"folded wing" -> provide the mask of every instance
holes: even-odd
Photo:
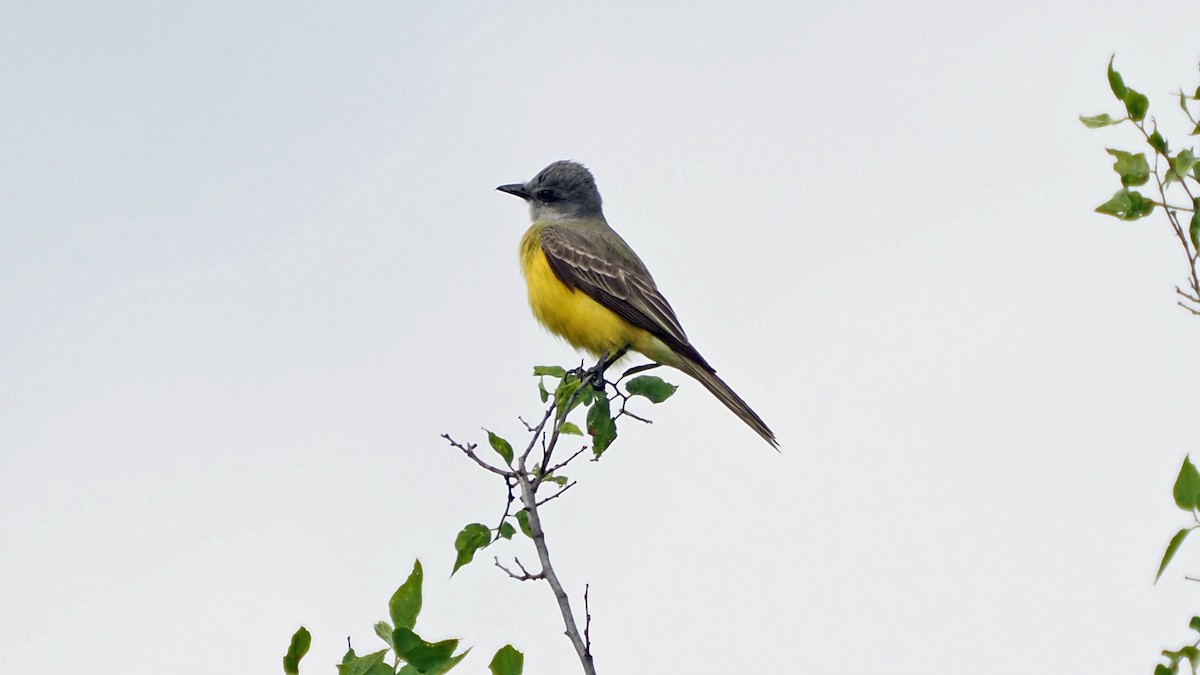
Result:
[[[659,291],[645,266],[612,230],[561,226],[550,226],[542,230],[540,240],[542,249],[553,272],[569,288],[578,289],[631,324],[652,334],[677,353],[689,359],[709,372],[715,372],[690,343],[672,308]]]

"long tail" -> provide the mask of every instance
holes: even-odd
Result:
[[[760,417],[728,385],[709,369],[682,355],[677,355],[680,362],[678,368],[699,382],[723,403],[728,408],[778,451],[778,443],[774,434]]]

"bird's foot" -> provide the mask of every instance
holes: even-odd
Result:
[[[624,356],[628,350],[628,346],[608,351],[590,368],[584,368],[582,364],[571,372],[581,380],[587,378],[593,388],[597,391],[603,391],[606,384],[605,375],[607,368]]]

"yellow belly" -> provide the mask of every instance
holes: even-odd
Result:
[[[632,325],[579,290],[573,290],[564,285],[553,272],[537,240],[537,232],[532,229],[521,243],[521,262],[528,289],[528,299],[534,315],[545,327],[577,348],[582,349],[598,357],[606,352],[628,345],[639,347],[650,338],[649,333]]]

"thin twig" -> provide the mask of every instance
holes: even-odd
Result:
[[[472,443],[464,444],[457,442],[448,434],[442,434],[442,438],[448,441],[453,447],[457,448],[483,468],[491,472],[506,478],[511,478],[515,477],[515,472],[503,470],[495,467],[481,459],[474,451],[477,445]]]
[[[498,557],[494,557],[494,565],[506,573],[512,578],[521,581],[539,580],[545,578],[543,573],[530,573],[522,564],[519,559],[514,558],[515,563],[521,571],[521,574],[518,574],[506,567],[499,561]]]
[[[552,403],[543,415],[541,420],[533,429],[531,433],[532,435],[529,443],[519,459],[519,465],[521,468],[521,472],[524,472],[524,468],[528,457],[537,443],[539,437],[547,422],[555,410],[556,403]]]
[[[585,451],[586,451],[588,446],[585,445],[567,459],[546,471],[546,475],[552,475],[561,469],[565,467],[576,458]]]
[[[653,421],[639,416],[633,413],[628,411],[624,406],[624,402],[623,402],[621,411],[620,411],[618,416],[626,416],[638,421],[648,424],[653,424]]]
[[[509,477],[505,477],[505,481],[508,491],[504,513],[501,518],[497,527],[498,537],[511,512],[511,506],[516,499],[514,489],[516,486],[515,478]]]
[[[572,481],[565,486],[564,486],[559,490],[549,497],[548,497],[537,502],[538,506],[544,505],[546,503],[560,496],[577,483],[577,481]]]
[[[590,628],[591,618],[589,600],[590,584],[585,584],[584,602],[585,608],[585,626],[584,630],[585,650],[590,657],[591,653]]]

